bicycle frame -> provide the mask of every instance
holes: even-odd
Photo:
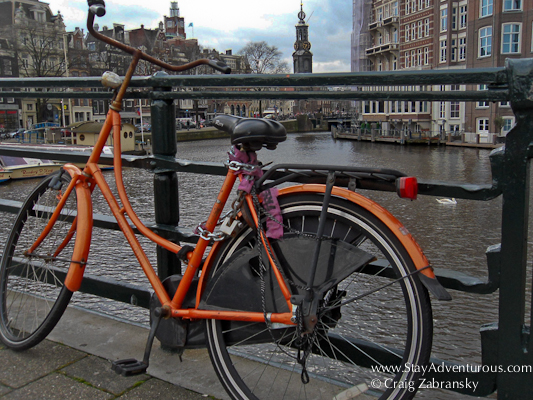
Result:
[[[146,227],[137,216],[128,198],[122,177],[121,142],[121,119],[119,113],[123,99],[139,60],[144,59],[166,68],[167,64],[151,58],[139,50],[120,44],[119,48],[130,53],[133,57],[123,82],[116,90],[106,119],[93,150],[83,171],[69,163],[63,168],[73,178],[65,194],[67,195],[75,188],[78,195],[78,213],[67,236],[56,252],[56,257],[77,231],[80,248],[89,249],[93,225],[91,193],[98,185],[112,213],[159,300],[167,317],[176,317],[190,319],[214,319],[261,322],[265,322],[265,312],[199,310],[200,298],[205,287],[210,266],[219,248],[218,242],[211,249],[204,264],[204,269],[198,285],[195,308],[182,308],[183,301],[202,263],[202,259],[210,242],[210,238],[201,236],[193,251],[187,254],[188,263],[175,294],[170,297],[150,262],[127,219],[126,215],[142,235],[163,248],[175,254],[184,248],[158,235]],[[420,272],[419,276],[435,280],[434,274],[428,267],[428,262],[416,243],[408,233],[402,231],[403,226],[385,210],[364,197],[335,187],[334,193],[361,205],[380,217],[387,224],[406,247],[415,262],[416,267]],[[228,169],[225,179],[205,225],[205,231],[213,233],[230,195],[237,177],[232,170]],[[291,301],[291,292],[270,253],[267,253],[270,265],[290,312],[268,314],[269,322],[293,325],[293,305]],[[111,132],[113,135],[114,157],[114,171],[120,204],[107,183],[97,163]],[[80,289],[89,250],[85,252],[75,252],[64,284],[72,292]],[[28,251],[32,252],[46,236],[56,221],[66,201],[61,201],[41,236]],[[252,196],[248,193],[245,197],[256,228],[261,223],[253,205]],[[95,16],[90,13],[88,21],[89,31],[95,36],[112,45],[118,43],[95,32],[91,27]],[[324,193],[324,185],[305,185],[306,190]],[[270,243],[262,231],[261,240],[265,248],[270,247]],[[297,189],[287,189],[286,193]],[[431,285],[424,283],[431,290]],[[195,61],[194,65],[202,64]]]
[[[135,52],[124,81],[115,95],[96,144],[83,171],[71,164],[66,164],[64,170],[70,174],[72,180],[65,192],[64,199],[75,187],[78,194],[78,203],[83,207],[74,221],[71,229],[65,240],[55,253],[56,257],[76,231],[79,236],[78,240],[85,244],[84,248],[88,248],[91,240],[92,222],[92,204],[90,196],[95,187],[99,187],[117,222],[162,305],[168,311],[168,316],[195,319],[218,319],[262,322],[265,318],[263,312],[213,311],[194,309],[182,309],[181,305],[202,262],[203,256],[211,240],[201,237],[193,251],[187,254],[188,262],[183,278],[173,298],[167,293],[136,236],[126,217],[127,216],[142,235],[158,245],[176,254],[183,248],[163,238],[146,227],[137,216],[128,198],[122,177],[121,144],[120,132],[121,126],[120,110],[122,100],[142,52]],[[101,153],[111,133],[113,133],[114,159],[114,171],[118,193],[122,206],[114,196],[97,163]],[[216,201],[209,215],[205,229],[212,233],[216,226],[237,178],[229,169]],[[71,291],[79,290],[82,280],[88,253],[86,254],[75,253],[64,285]],[[44,239],[57,219],[65,202],[61,201],[40,237],[28,251],[32,252]],[[292,309],[290,301],[291,293],[272,260],[270,261],[288,305]],[[292,313],[272,314],[271,322],[294,325],[291,321]],[[197,294],[199,300],[202,288],[206,286],[204,278]],[[253,209],[254,220],[259,221]],[[263,244],[268,245],[268,241],[265,236]],[[219,246],[213,246],[212,254]],[[75,226],[81,222],[84,226]],[[207,258],[212,258],[211,254]]]

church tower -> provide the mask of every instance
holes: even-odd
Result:
[[[293,55],[294,73],[312,73],[312,59],[313,55],[310,51],[311,45],[309,41],[308,30],[309,27],[305,20],[306,15],[303,9],[303,3],[301,3],[301,9],[298,15],[299,21],[296,27],[296,40],[294,44],[295,51]]]

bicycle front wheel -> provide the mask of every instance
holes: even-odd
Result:
[[[23,350],[36,345],[48,335],[58,322],[69,302],[73,293],[63,285],[71,260],[76,240],[75,221],[77,210],[77,201],[76,190],[72,190],[59,217],[42,243],[29,255],[27,251],[35,242],[49,221],[70,181],[70,175],[62,170],[45,178],[31,193],[25,201],[16,219],[6,244],[0,266],[0,339],[8,347],[15,350]],[[55,183],[54,187],[50,187],[51,183]]]
[[[344,392],[349,393],[368,387],[368,393],[381,399],[411,399],[415,394],[420,376],[420,367],[427,364],[430,356],[432,332],[432,316],[428,293],[415,274],[415,267],[408,253],[398,239],[382,221],[362,207],[342,198],[332,198],[328,209],[325,235],[329,248],[323,268],[338,268],[338,262],[356,262],[362,251],[373,256],[375,260],[369,264],[351,271],[346,277],[322,294],[317,312],[319,319],[313,333],[304,335],[293,327],[272,325],[268,327],[263,323],[250,324],[211,320],[206,321],[207,344],[211,358],[220,379],[230,396],[235,399],[332,399]],[[277,258],[295,264],[306,261],[306,253],[312,253],[317,241],[308,239],[317,232],[323,197],[315,192],[282,196],[279,199],[285,227],[284,239],[272,242]],[[222,250],[211,271],[212,276],[219,269],[235,263],[235,258],[244,253],[243,248],[256,249],[256,233],[248,229],[234,239]],[[257,260],[251,259],[248,266],[255,276],[259,275]],[[289,284],[294,289],[294,281]]]

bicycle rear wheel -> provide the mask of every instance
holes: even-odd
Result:
[[[48,335],[58,322],[69,302],[73,293],[62,284],[69,268],[76,238],[75,230],[69,235],[77,213],[77,201],[76,190],[72,190],[60,215],[51,231],[37,249],[28,256],[27,251],[39,236],[50,219],[70,181],[70,175],[62,170],[45,178],[31,193],[25,201],[16,219],[6,244],[0,266],[0,340],[8,347],[15,350],[23,350],[36,345]],[[60,254],[55,254],[62,242],[65,246]],[[49,186],[52,181],[57,182],[53,189]]]
[[[273,326],[269,328],[263,323],[250,324],[211,320],[206,321],[206,333],[209,352],[219,378],[233,399],[331,399],[343,392],[363,383],[369,387],[369,393],[381,399],[408,399],[414,397],[421,374],[413,368],[427,364],[431,352],[432,322],[431,307],[427,291],[413,273],[415,267],[405,248],[387,226],[371,213],[356,204],[341,198],[332,198],[328,211],[325,234],[337,244],[333,250],[339,254],[353,251],[353,260],[360,256],[359,249],[374,256],[376,261],[357,269],[325,292],[319,306],[319,320],[307,349],[311,352],[305,359],[305,368],[309,377],[309,383],[303,384],[302,365],[296,360],[304,355],[295,327]],[[271,242],[278,258],[297,263],[308,252],[312,253],[314,246],[305,235],[315,235],[324,196],[312,193],[283,196],[279,198],[285,226],[285,239]],[[235,262],[243,248],[256,249],[256,233],[248,228],[223,248],[212,268],[211,275]],[[257,260],[251,260],[249,266],[257,276]],[[300,247],[298,256],[292,255],[295,247]],[[235,334],[250,331],[248,336]],[[351,298],[352,302],[339,306]],[[387,367],[389,371],[375,371]]]

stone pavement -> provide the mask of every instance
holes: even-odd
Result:
[[[46,340],[33,348],[22,352],[15,352],[6,348],[0,344],[0,400],[19,399],[30,400],[53,399],[76,399],[87,400],[108,399],[179,400],[228,399],[212,367],[206,350],[189,350],[184,353],[182,363],[177,356],[162,350],[156,340],[154,344],[148,374],[126,377],[120,376],[111,370],[111,360],[130,358],[142,359],[148,334],[147,328],[92,313],[69,307],[56,327]]]
[[[14,352],[0,346],[0,399],[22,399],[26,400],[39,399],[78,399],[82,400],[113,399],[127,399],[190,400],[213,398],[180,387],[145,374],[131,377],[123,377],[111,371],[110,362],[100,357],[94,356],[65,345],[46,340],[42,344],[23,352]]]
[[[31,349],[17,353],[0,345],[0,400],[15,399],[27,400],[58,399],[97,400],[101,399],[184,400],[216,399],[229,400],[213,369],[206,349],[186,350],[181,363],[178,356],[162,350],[158,341],[154,342],[147,374],[130,377],[120,376],[111,370],[111,360],[134,358],[142,359],[148,334],[148,328],[73,307],[68,307],[61,320],[46,340]],[[376,398],[361,393],[356,400],[370,400]]]

